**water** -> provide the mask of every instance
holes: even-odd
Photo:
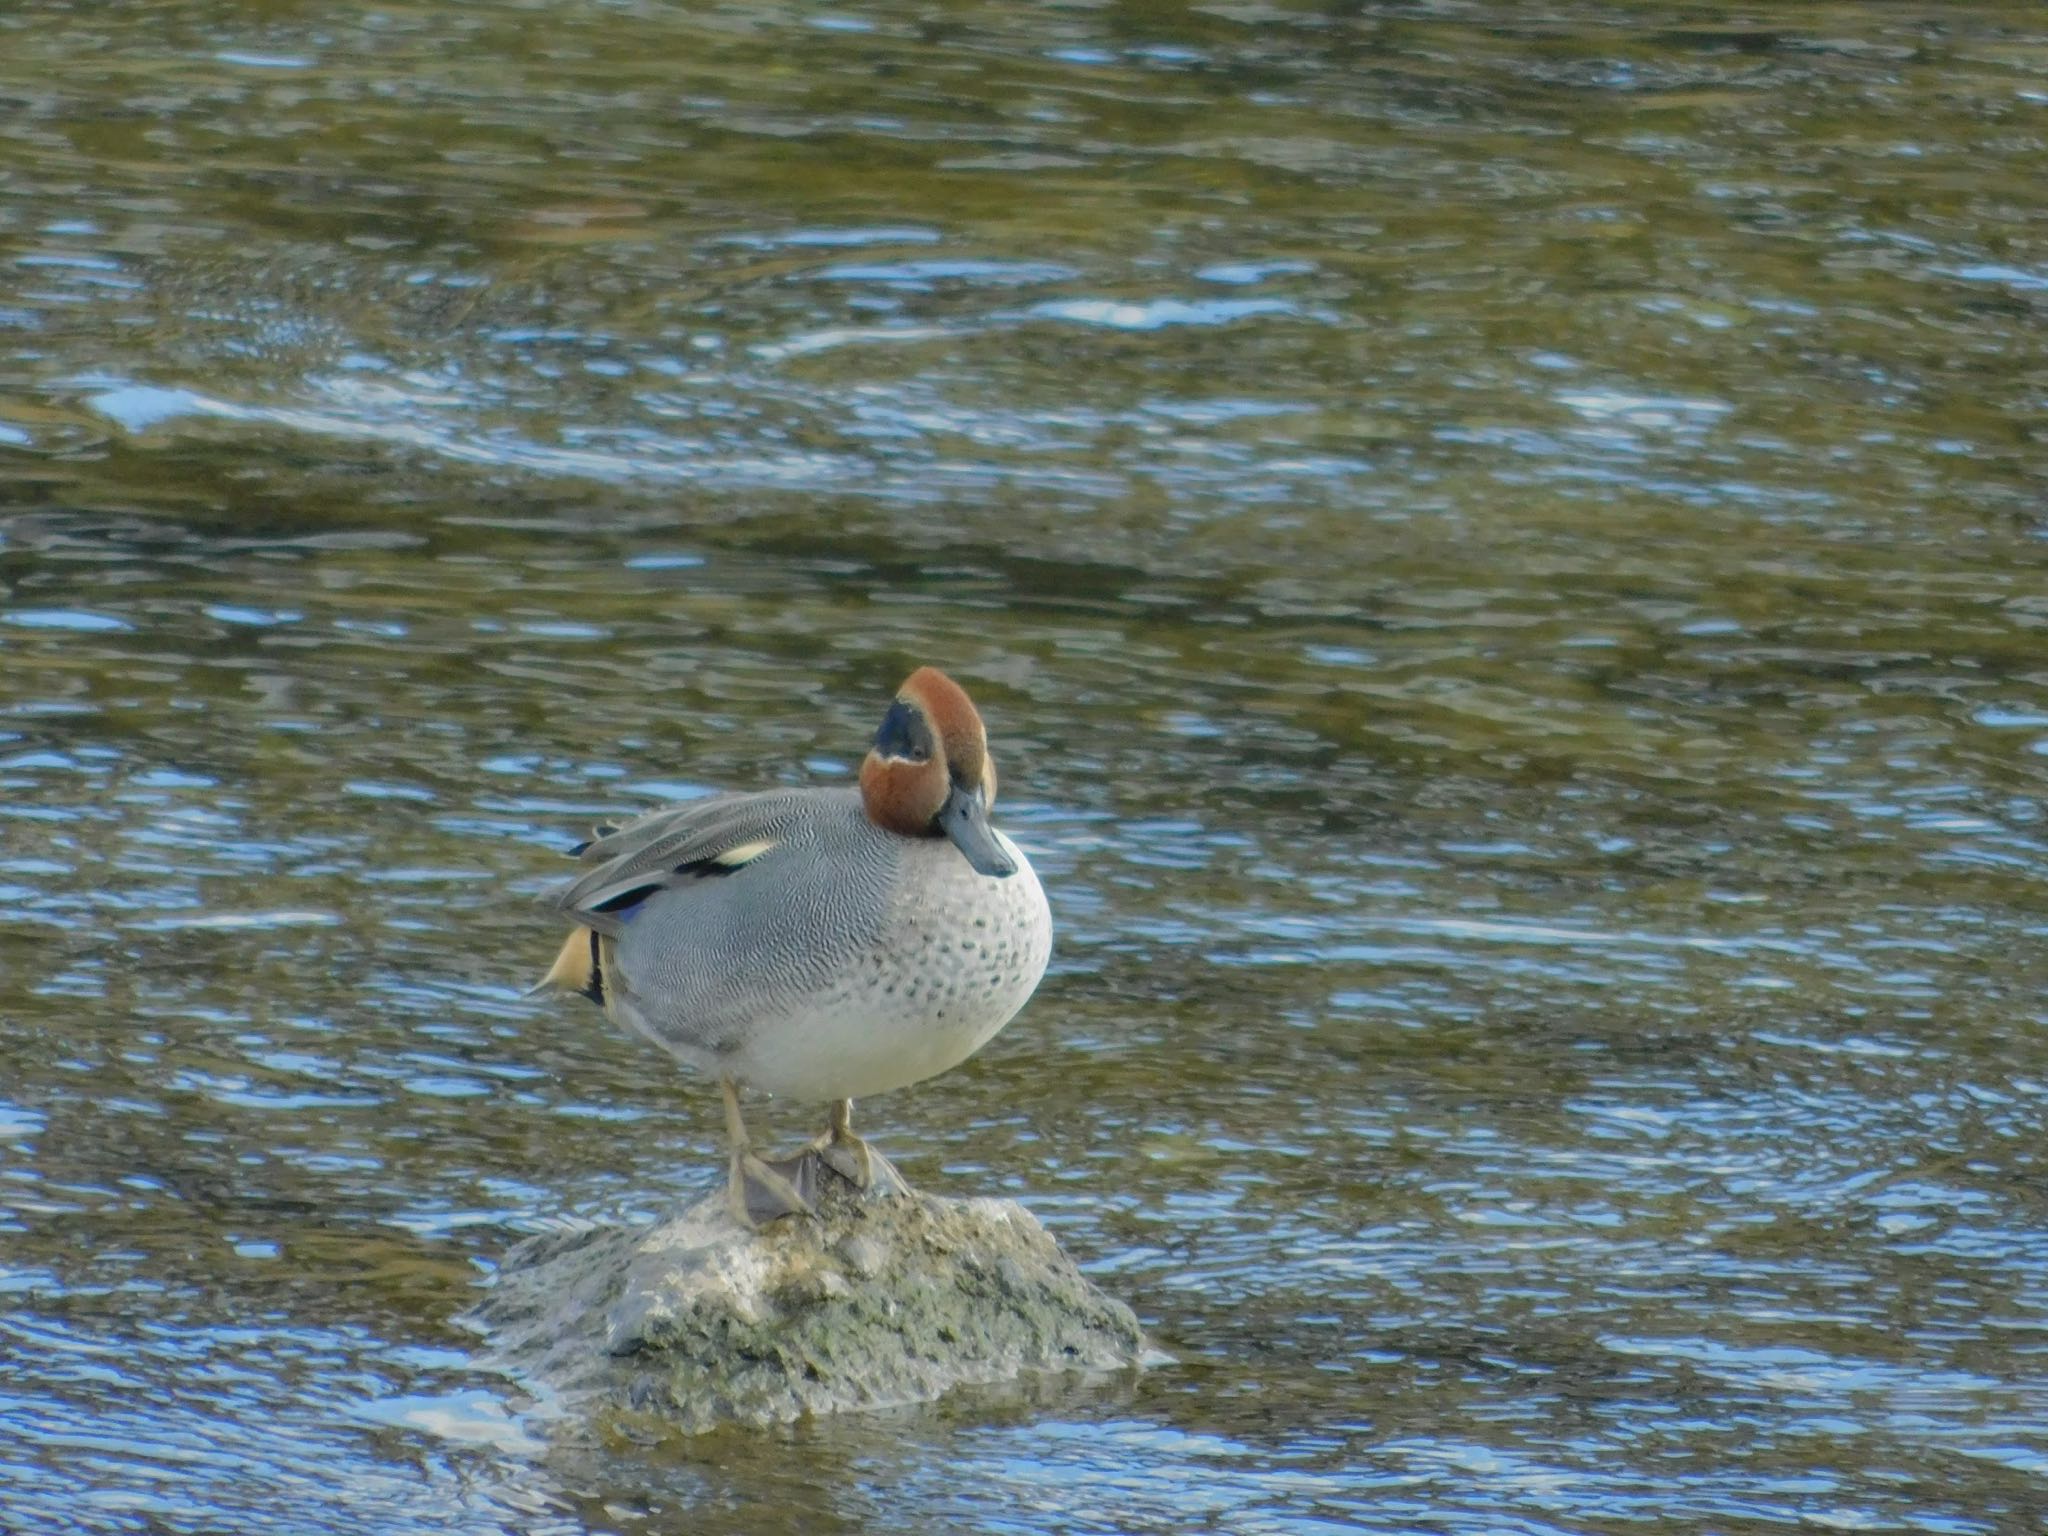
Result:
[[[2046,581],[2048,27],[2035,5],[1127,4],[691,8],[589,1],[92,8],[29,0],[0,19],[0,1528],[30,1532],[1225,1531],[2038,1530],[2048,1512]],[[518,1236],[567,1219],[649,1218],[718,1176],[716,1099],[573,1003],[521,998],[558,939],[535,905],[590,820],[708,788],[843,778],[898,676],[922,660],[959,674],[991,719],[1009,828],[1040,865],[1060,924],[1055,968],[1031,1008],[969,1067],[860,1111],[914,1182],[1022,1197],[1178,1360],[1136,1382],[1058,1382],[782,1434],[568,1453],[456,1320]],[[760,1123],[793,1140],[814,1112],[775,1105]]]

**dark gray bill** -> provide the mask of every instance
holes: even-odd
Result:
[[[960,850],[974,869],[981,874],[1001,878],[1015,874],[1017,867],[1015,860],[1003,849],[988,820],[985,804],[979,789],[970,791],[954,783],[936,818],[939,827]]]

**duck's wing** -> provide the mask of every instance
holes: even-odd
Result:
[[[656,893],[695,881],[735,873],[805,826],[817,814],[819,798],[836,792],[814,788],[794,788],[753,793],[724,794],[657,811],[620,825],[599,828],[599,835],[577,850],[585,869],[556,899],[556,907],[583,927],[617,938],[637,908]]]

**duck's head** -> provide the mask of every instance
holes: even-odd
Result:
[[[987,816],[996,798],[997,778],[981,717],[963,689],[940,670],[925,665],[904,681],[877,731],[861,769],[860,782],[866,814],[877,826],[906,837],[948,837],[978,873],[1001,878],[1015,873],[1017,864],[995,835]]]

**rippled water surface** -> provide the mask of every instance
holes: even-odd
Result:
[[[2037,1531],[2048,1516],[2048,542],[2048,21],[2037,4],[1212,3],[673,5],[637,0],[103,6],[24,0],[0,9],[0,1528],[30,1532]],[[559,937],[535,903],[590,820],[718,786],[843,779],[898,676],[922,660],[959,674],[991,718],[1011,829],[1045,874],[1060,930],[1054,969],[1028,1011],[968,1067],[861,1111],[913,1181],[1022,1197],[1177,1360],[1134,1381],[1070,1381],[772,1435],[566,1453],[456,1320],[518,1236],[565,1220],[649,1218],[718,1176],[717,1101],[577,1004],[521,997]],[[774,1105],[761,1124],[794,1137],[815,1111]]]

